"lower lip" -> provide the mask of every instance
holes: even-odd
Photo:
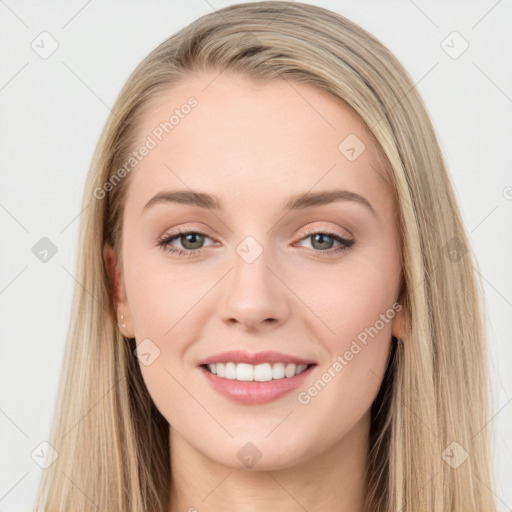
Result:
[[[240,381],[233,379],[227,379],[213,374],[203,367],[200,368],[211,387],[221,395],[238,403],[248,405],[253,405],[267,403],[276,400],[281,397],[301,386],[308,377],[316,365],[312,365],[300,374],[293,377],[262,382],[250,381]]]

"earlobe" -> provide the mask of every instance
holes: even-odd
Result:
[[[406,341],[407,337],[407,314],[405,308],[402,307],[399,311],[397,311],[392,321],[392,335],[399,340]]]

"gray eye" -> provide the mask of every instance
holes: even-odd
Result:
[[[180,236],[179,239],[184,249],[191,249],[189,250],[196,249],[200,248],[204,242],[204,235],[197,233],[188,233]]]
[[[310,235],[306,238],[312,239],[312,245],[314,249],[324,250],[332,248],[334,241],[334,237],[327,234],[318,233],[316,234]]]

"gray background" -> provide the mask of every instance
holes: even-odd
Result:
[[[82,190],[92,153],[112,104],[132,70],[153,47],[199,16],[235,2],[207,0],[181,2],[80,0],[51,2],[0,0],[0,148],[1,166],[0,209],[1,248],[0,255],[0,512],[31,509],[42,470],[30,456],[43,440],[47,440],[54,406],[73,291]],[[512,465],[512,342],[512,274],[510,265],[512,222],[512,71],[512,1],[449,2],[418,0],[392,1],[310,1],[340,13],[374,34],[396,54],[413,78],[428,107],[441,142],[473,249],[477,255],[487,310],[493,404],[493,455],[497,478],[496,492],[500,510],[512,510],[512,488],[507,485]],[[45,236],[58,248],[45,264],[31,250]],[[40,54],[51,49],[52,37],[59,46],[50,56]],[[458,32],[470,46],[458,57],[464,43],[453,31]]]

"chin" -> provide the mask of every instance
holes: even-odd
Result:
[[[215,452],[211,453],[205,453],[206,456],[215,462],[233,470],[264,471],[272,471],[290,468],[305,461],[308,457],[304,449],[303,442],[296,446],[283,445],[280,439],[271,440],[267,439],[262,435],[260,442],[252,436],[252,440],[246,437],[244,441],[236,440],[230,440],[227,446],[219,446]]]

